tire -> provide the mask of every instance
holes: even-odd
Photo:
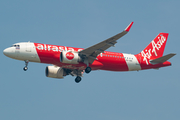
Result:
[[[75,82],[78,83],[81,81],[81,77],[78,76],[75,78]]]
[[[29,68],[25,67],[23,69],[24,71],[28,71],[26,70]]]
[[[86,73],[90,73],[91,71],[91,67],[87,67],[85,70]]]

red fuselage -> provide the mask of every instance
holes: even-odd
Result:
[[[143,57],[142,57],[141,53],[139,54],[134,55],[121,53],[105,51],[104,53],[100,53],[97,57],[97,58],[93,63],[89,65],[92,69],[93,70],[100,70],[119,71],[130,71],[139,70],[150,69],[154,68],[154,69],[171,65],[171,63],[167,61],[167,62],[162,63],[153,65],[154,64],[147,64]],[[83,50],[82,48],[78,48],[62,46],[52,45],[38,43],[34,43],[35,47],[41,63],[53,64],[57,66],[69,69],[74,69],[83,70],[86,68],[86,64],[82,63],[84,62],[80,62],[77,64],[72,64],[62,63],[60,60],[60,53],[63,51],[75,51],[77,52]]]

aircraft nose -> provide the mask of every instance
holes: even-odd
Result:
[[[3,54],[8,57],[11,57],[12,53],[13,52],[11,48],[6,48],[5,50],[4,48]]]

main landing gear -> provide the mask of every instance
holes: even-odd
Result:
[[[78,83],[83,79],[79,76],[78,76],[75,78],[75,82]],[[87,67],[85,70],[86,73],[90,73],[91,71],[91,67]],[[80,74],[76,74],[78,75]]]
[[[91,67],[89,67],[89,62],[87,56],[84,61],[84,62],[87,66],[85,70],[86,73],[90,73],[91,71]]]
[[[27,71],[28,67],[27,68],[29,61],[27,60],[25,60],[25,67],[22,69],[25,71]]]
[[[78,75],[75,79],[75,82],[78,83],[81,81],[81,77],[79,76]]]
[[[85,70],[86,73],[90,73],[91,71],[91,67],[87,67]]]

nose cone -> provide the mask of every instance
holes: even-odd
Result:
[[[12,57],[13,53],[12,49],[10,48],[6,48],[3,52],[4,55],[8,57]]]

